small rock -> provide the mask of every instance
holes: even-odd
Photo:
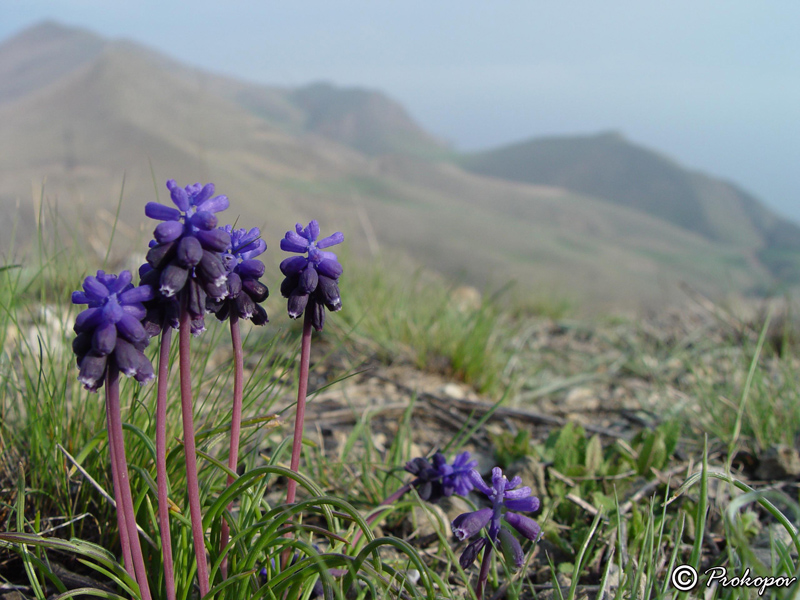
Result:
[[[432,534],[436,534],[441,533],[446,539],[452,536],[450,521],[442,508],[437,505],[426,504],[424,508],[421,505],[414,508],[413,513],[414,523],[417,528],[415,532],[417,537],[423,538]]]
[[[385,452],[388,441],[387,435],[381,432],[373,434],[372,439],[374,447],[380,452]]]
[[[401,572],[405,574],[407,580],[413,584],[417,584],[420,579],[420,572],[415,569],[411,569]]]
[[[609,595],[606,597],[615,597],[618,589],[622,581],[622,572],[618,564],[614,563],[610,565],[608,572],[608,576],[606,584],[607,585],[606,590]]]
[[[418,457],[425,457],[425,453],[421,447],[416,443],[412,443],[409,449],[409,456],[411,460]]]
[[[784,526],[778,523],[773,523],[761,530],[752,542],[752,547],[757,554],[759,550],[765,550],[765,559],[764,564],[771,564],[772,560],[770,553],[773,547],[779,542],[789,551],[792,556],[797,556],[797,552],[794,545],[791,535]]]
[[[566,412],[590,412],[597,411],[600,406],[600,400],[593,389],[585,387],[578,387],[569,391],[564,401],[564,406],[562,410]]]
[[[800,474],[800,455],[795,447],[779,444],[770,447],[760,458],[759,466],[756,471],[756,477],[762,480],[769,481],[775,480],[792,479],[797,478]]]
[[[467,396],[461,387],[454,383],[449,383],[444,385],[441,391],[443,395],[452,398],[461,400]]]
[[[466,313],[474,312],[480,308],[482,303],[482,296],[479,290],[474,287],[466,285],[462,285],[454,289],[451,294],[451,300],[454,306],[459,312]]]

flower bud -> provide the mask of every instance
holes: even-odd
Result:
[[[457,517],[452,523],[452,530],[457,539],[463,540],[473,536],[489,523],[494,511],[490,508],[485,508],[473,512],[465,513]]]
[[[189,221],[191,225],[201,230],[209,231],[217,226],[218,220],[216,216],[211,212],[203,211],[199,211],[190,217]]]
[[[205,249],[210,251],[223,252],[230,247],[230,235],[219,228],[208,231],[202,230],[197,231],[195,235]]]
[[[299,283],[299,287],[304,293],[309,294],[313,292],[316,288],[318,283],[318,274],[316,269],[312,265],[308,265],[300,274]]]
[[[227,272],[224,264],[221,258],[216,254],[204,249],[202,258],[196,268],[197,274],[204,280],[217,286],[225,284],[227,276]]]
[[[504,528],[501,528],[499,532],[500,545],[507,564],[514,565],[514,567],[519,568],[524,564],[524,554],[521,545],[514,535]]]
[[[326,307],[333,312],[340,310],[342,306],[340,294],[337,282],[335,280],[320,274],[317,288],[317,292]]]
[[[541,529],[537,522],[529,517],[512,512],[507,512],[504,516],[507,523],[513,527],[522,535],[529,540],[536,541],[541,534]]]
[[[106,371],[107,363],[107,357],[98,355],[91,351],[81,359],[79,366],[80,372],[78,379],[84,386],[87,390],[95,392],[102,386]]]
[[[178,264],[184,267],[194,267],[200,262],[203,257],[203,248],[199,241],[194,236],[185,236],[178,244],[176,257]]]
[[[302,315],[308,303],[309,298],[308,294],[304,294],[298,290],[294,290],[289,296],[288,301],[288,313],[290,318],[297,319]]]
[[[177,242],[173,241],[162,244],[159,244],[151,248],[148,252],[146,256],[147,263],[154,269],[160,269],[170,261],[174,257],[177,246]]]
[[[257,280],[251,279],[245,279],[241,284],[243,290],[257,303],[263,302],[269,296],[269,291],[266,285]]]
[[[153,232],[155,240],[160,244],[171,242],[178,239],[183,232],[183,225],[180,221],[174,220],[168,220],[158,224]]]
[[[164,296],[169,297],[173,296],[184,287],[189,275],[188,270],[173,263],[169,263],[162,272],[160,280],[161,284],[160,291]]]
[[[115,323],[105,323],[95,329],[92,340],[92,350],[98,355],[105,356],[113,351],[117,342],[117,329]]]
[[[240,275],[246,278],[258,279],[264,275],[265,267],[261,261],[256,259],[249,259],[241,262],[238,266],[237,270]]]
[[[487,542],[486,537],[481,537],[468,544],[459,559],[459,563],[462,568],[466,570],[474,563],[479,552],[483,549]]]

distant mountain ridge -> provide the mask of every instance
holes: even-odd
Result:
[[[319,84],[292,89],[250,83],[192,68],[134,42],[107,40],[89,32],[48,22],[18,34],[0,46],[0,211],[20,219],[19,232],[32,231],[43,180],[45,197],[57,204],[63,221],[95,229],[82,242],[102,249],[102,222],[112,218],[124,174],[125,184],[118,235],[147,239],[154,225],[143,217],[142,206],[157,195],[165,202],[164,180],[213,182],[232,200],[230,220],[261,226],[273,254],[277,240],[293,223],[317,218],[333,230],[344,230],[353,256],[370,255],[376,240],[382,249],[409,254],[418,263],[479,286],[518,281],[523,298],[569,298],[601,310],[611,307],[653,307],[676,299],[680,280],[712,295],[768,289],[777,281],[760,257],[761,245],[747,219],[739,219],[745,243],[732,243],[670,221],[668,215],[654,214],[568,187],[566,183],[539,185],[469,173],[453,160],[453,152],[423,130],[400,105],[376,91]],[[787,240],[793,239],[793,229],[754,202],[741,204],[765,227],[777,226]],[[0,241],[10,239],[11,219],[0,220]],[[784,250],[777,258],[791,266],[798,253]],[[712,188],[723,185],[710,177],[694,182]],[[716,228],[714,214],[706,206],[707,224]],[[717,193],[719,211],[727,211],[723,195]]]
[[[735,185],[699,172],[689,170],[663,155],[630,142],[617,132],[604,132],[596,135],[537,138],[461,157],[460,164],[473,173],[533,184],[556,186],[595,197],[649,214],[712,240],[749,249],[778,277],[800,282],[800,262],[790,256],[800,250],[800,226],[773,213],[754,197]]]
[[[66,73],[81,67],[97,57],[110,42],[88,31],[77,28],[66,28],[52,21],[46,21],[36,26],[25,30],[5,41],[0,47],[0,102],[7,102],[23,96],[32,91],[46,86],[60,78]]]
[[[426,132],[411,118],[403,107],[379,91],[356,87],[343,88],[320,82],[293,89],[248,85],[232,94],[225,92],[224,87],[230,85],[235,89],[242,87],[240,83],[227,77],[204,73],[184,66],[137,44],[123,40],[109,40],[81,28],[65,27],[53,21],[46,21],[13,37],[0,46],[0,102],[9,101],[54,82],[65,74],[88,64],[110,49],[128,48],[146,54],[176,75],[184,79],[209,79],[217,94],[227,96],[241,106],[261,116],[267,116],[273,124],[292,133],[308,133],[328,138],[368,154],[398,153],[432,155],[444,154],[445,145]]]

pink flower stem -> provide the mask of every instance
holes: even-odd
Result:
[[[198,579],[201,597],[206,596],[209,591],[209,579],[208,566],[206,558],[197,467],[191,382],[190,345],[191,327],[189,315],[184,305],[181,310],[179,333],[180,382],[187,488]]]
[[[108,430],[108,442],[112,473],[112,480],[114,488],[114,494],[117,516],[120,541],[125,569],[135,580],[135,574],[131,552],[126,521],[121,489],[119,481],[119,466],[115,456],[113,434],[109,425]],[[110,423],[109,408],[108,402],[106,402],[107,423]]]
[[[312,328],[312,314],[310,308],[305,313],[301,343],[300,368],[298,386],[298,392],[295,424],[290,465],[291,471],[298,472],[301,451],[309,371]],[[287,493],[287,504],[294,503],[296,494],[297,482],[293,479],[289,479]]]
[[[239,325],[239,318],[235,311],[231,311],[230,322],[231,337],[235,368],[230,443],[228,467],[233,472],[237,471],[242,416],[243,388],[244,375],[243,370],[243,358],[242,343]],[[220,552],[224,552],[229,540],[229,524],[223,516],[221,530]],[[221,564],[221,571],[223,579],[227,578],[227,555]],[[227,480],[228,487],[233,483],[234,477],[229,474]],[[228,506],[229,512],[232,508],[233,503]]]
[[[490,565],[493,548],[489,541],[485,546],[478,579],[476,586],[476,592],[477,600],[482,600],[483,595],[486,583],[488,579]]]
[[[175,600],[174,564],[171,543],[170,522],[168,496],[168,481],[166,461],[167,392],[169,373],[169,360],[172,332],[172,328],[166,324],[161,335],[159,354],[156,423],[156,453],[158,510],[167,600]]]
[[[126,460],[119,396],[119,370],[113,356],[108,362],[108,368],[106,382],[106,396],[109,433],[114,447],[112,458],[117,464],[117,478],[121,493],[122,507],[136,580],[139,586],[142,600],[151,600],[151,595],[143,558],[136,522]]]

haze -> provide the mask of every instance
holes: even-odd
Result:
[[[199,1],[191,4],[149,1],[114,3],[89,0],[77,2],[7,2],[0,5],[0,40],[46,18],[85,27],[103,35],[134,39],[193,65],[263,83],[294,86],[317,80],[382,89],[403,104],[424,128],[461,149],[481,149],[536,136],[618,130],[631,139],[675,157],[680,163],[736,182],[784,214],[800,222],[800,168],[800,42],[796,34],[800,5],[789,3],[754,3],[739,1],[649,3],[615,0],[596,2],[473,1],[378,3],[354,1],[288,3],[243,1],[228,3],[223,11],[217,2]]]

